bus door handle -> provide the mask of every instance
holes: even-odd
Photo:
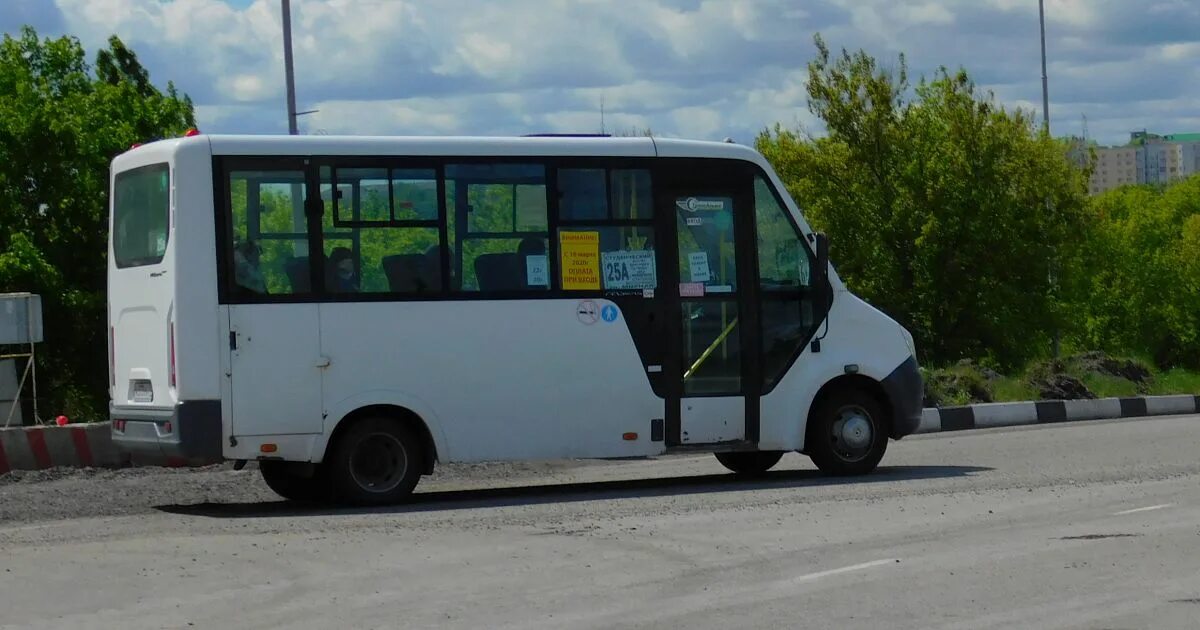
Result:
[[[331,362],[330,358],[322,356],[316,361],[315,367],[323,369],[330,366]]]

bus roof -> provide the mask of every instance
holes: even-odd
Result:
[[[615,157],[702,157],[739,159],[763,163],[761,156],[751,148],[733,143],[662,138],[636,137],[529,136],[521,137],[447,136],[221,135],[196,136],[149,143],[128,153],[136,153],[145,148],[172,144],[177,147],[196,142],[209,142],[213,155],[321,155],[438,156],[592,156]]]

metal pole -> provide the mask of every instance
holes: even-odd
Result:
[[[1049,134],[1050,130],[1047,65],[1044,8],[1044,0],[1039,0],[1039,16],[1041,39],[1041,54],[1042,76],[1043,102],[1044,127],[1047,134]]]
[[[1048,137],[1050,133],[1050,122],[1048,88],[1047,58],[1046,51],[1045,21],[1044,0],[1039,0],[1039,17],[1041,52],[1043,103],[1043,128]],[[1060,328],[1056,323],[1054,328],[1052,353],[1054,359],[1058,359],[1061,351]],[[1057,265],[1057,254],[1051,260],[1051,274],[1052,290],[1057,293],[1058,272]],[[1052,207],[1051,200],[1047,197],[1046,202],[1047,212],[1051,211]]]
[[[33,321],[32,296],[26,296],[26,303],[27,335],[30,346],[30,353],[29,362],[31,367],[33,402],[34,424],[40,424],[37,383],[36,370],[36,345],[34,341],[33,330]]]
[[[291,33],[290,0],[281,0],[283,32],[284,52],[287,100],[289,135],[298,135],[293,63]]]

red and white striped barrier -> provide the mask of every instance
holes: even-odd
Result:
[[[117,449],[111,439],[109,422],[46,426],[0,428],[0,475],[13,470],[37,470],[55,467],[83,467],[118,468],[133,465],[180,467],[189,465],[187,461],[180,458],[155,458],[139,457],[133,458]]]

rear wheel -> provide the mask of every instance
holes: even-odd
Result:
[[[778,463],[783,455],[783,451],[753,451],[749,452],[721,452],[715,453],[717,460],[730,471],[742,475],[761,475]]]
[[[327,481],[319,466],[311,476],[304,476],[288,463],[280,461],[260,461],[259,465],[260,471],[265,482],[272,490],[284,498],[293,501],[310,503],[328,500],[329,494]]]
[[[384,505],[401,501],[409,496],[417,483],[424,468],[424,456],[420,441],[403,423],[390,418],[372,417],[358,420],[339,437],[326,463],[336,499],[343,502],[362,505]]]
[[[841,476],[861,475],[873,471],[881,460],[887,448],[888,435],[886,422],[879,402],[866,392],[856,389],[838,389],[825,398],[810,418],[806,439],[806,450],[815,465],[826,474]]]

